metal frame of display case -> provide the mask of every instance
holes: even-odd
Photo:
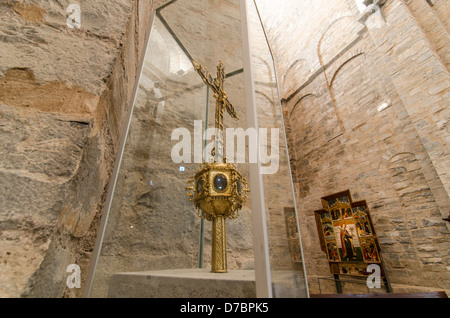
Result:
[[[266,218],[265,212],[264,189],[261,170],[261,163],[259,159],[256,163],[249,163],[250,169],[250,176],[249,185],[252,190],[250,194],[252,205],[253,239],[254,243],[255,271],[256,291],[257,297],[268,298],[272,297],[271,277],[268,240]],[[247,117],[247,126],[252,127],[258,130],[258,122],[255,98],[255,93],[253,75],[252,58],[250,41],[251,35],[249,28],[248,14],[247,9],[247,0],[240,0],[241,20],[241,26],[243,49],[244,81],[245,91],[245,98]],[[257,158],[260,159],[260,150],[257,146],[258,152]]]

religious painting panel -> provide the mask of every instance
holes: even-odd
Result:
[[[383,278],[384,276],[380,251],[380,247],[370,215],[369,210],[365,201],[352,202],[349,190],[321,198],[323,209],[315,211],[316,223],[322,250],[326,253],[332,274],[338,274],[356,276],[366,276],[372,273],[367,271],[367,267],[371,264],[379,264]]]

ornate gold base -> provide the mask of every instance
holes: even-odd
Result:
[[[216,216],[212,221],[212,247],[211,268],[211,272],[216,273],[227,273],[227,258],[226,241],[226,237],[225,218],[222,216]]]

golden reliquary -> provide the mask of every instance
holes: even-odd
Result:
[[[212,222],[212,248],[211,271],[217,273],[222,273],[227,272],[226,232],[225,219],[234,219],[238,217],[238,213],[248,196],[249,189],[246,181],[239,172],[234,164],[226,162],[223,156],[223,114],[225,109],[233,118],[239,119],[232,105],[229,101],[223,88],[225,75],[222,61],[217,68],[217,78],[213,79],[206,69],[196,62],[192,61],[195,69],[202,78],[205,83],[213,90],[216,101],[216,109],[215,126],[216,130],[215,141],[215,146],[212,152],[215,161],[210,163],[203,162],[195,175],[188,181],[187,194],[191,197],[190,200],[199,211],[198,216]]]

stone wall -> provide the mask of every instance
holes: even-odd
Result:
[[[130,1],[126,0],[104,1],[4,1],[0,2],[0,72],[1,154],[0,269],[0,296],[5,297],[31,296],[36,297],[72,297],[81,295],[81,289],[66,289],[67,265],[80,264],[83,283],[86,275],[107,187],[130,101],[149,26],[152,8],[164,1]],[[81,28],[69,28],[66,22],[69,14],[66,10],[71,3],[81,4]]]
[[[320,249],[313,211],[321,208],[320,197],[349,189],[354,200],[367,200],[380,241],[387,274],[394,291],[437,290],[449,290],[449,227],[443,219],[450,209],[450,183],[448,171],[449,153],[449,133],[447,123],[449,117],[448,22],[449,9],[447,1],[436,1],[433,8],[425,1],[379,1],[382,10],[368,15],[360,14],[353,0],[315,1],[283,1],[274,12],[269,1],[257,1],[275,59],[289,139],[289,143],[307,272],[312,293],[319,292],[318,277],[330,277],[326,256]],[[380,112],[376,108],[385,102],[392,106]],[[335,292],[331,284],[329,292]]]

